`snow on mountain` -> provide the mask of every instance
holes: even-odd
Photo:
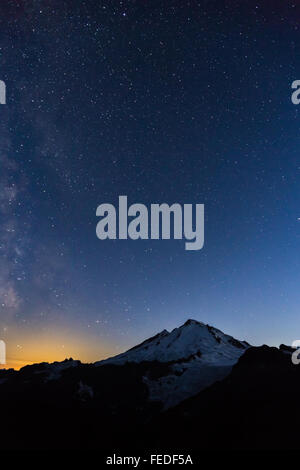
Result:
[[[8,382],[16,379],[21,383],[34,382],[38,379],[43,384],[64,379],[66,372],[69,377],[74,376],[77,382],[76,390],[76,397],[83,401],[92,400],[94,396],[94,390],[86,374],[90,367],[92,372],[90,377],[104,374],[122,374],[122,367],[128,364],[136,369],[137,376],[147,385],[149,401],[161,401],[165,409],[174,406],[183,400],[197,394],[215,382],[224,378],[229,374],[233,366],[249,346],[246,342],[241,342],[213,327],[194,320],[188,320],[181,326],[169,332],[165,329],[160,333],[125,352],[114,357],[90,365],[82,366],[80,362],[69,359],[62,362],[44,363],[25,366],[18,372],[12,371],[2,372],[0,382],[0,389]],[[100,366],[110,366],[109,370],[99,371]],[[119,371],[113,366],[120,366]]]
[[[222,379],[230,373],[232,367],[249,346],[246,342],[239,341],[215,328],[194,320],[189,320],[180,327],[169,332],[165,330],[124,353],[94,364],[98,366],[109,364],[121,365],[130,362],[135,363],[156,361],[168,364],[170,373],[155,379],[145,376],[143,381],[148,385],[150,399],[162,401],[166,409],[193,395],[217,381]]]
[[[235,363],[242,353],[249,345],[245,342],[241,342],[215,328],[198,321],[192,320],[188,320],[182,326],[171,331],[164,330],[155,336],[132,348],[126,352],[100,362],[95,365],[110,364],[123,364],[127,362],[157,361],[162,362],[189,362],[192,360],[213,365],[231,365]]]

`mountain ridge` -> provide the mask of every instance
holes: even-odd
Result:
[[[96,369],[109,366],[125,366],[126,364],[143,365],[145,372],[142,377],[142,381],[148,392],[150,401],[162,403],[165,410],[196,394],[217,381],[221,380],[227,376],[242,354],[250,347],[248,343],[237,339],[212,326],[196,320],[189,319],[180,326],[169,331],[165,329],[121,354],[90,364],[90,366]],[[83,366],[80,362],[70,359],[62,362],[49,363],[42,363],[38,365],[26,366],[19,371],[26,374],[40,375],[44,381],[58,380],[67,369]],[[0,373],[0,385],[5,378]]]
[[[216,328],[212,326],[196,320],[189,319],[180,326],[170,331],[164,330],[138,344],[123,353],[117,355],[95,363],[96,366],[110,363],[139,362],[144,360],[164,362],[184,361],[186,359],[198,358],[206,362],[226,365],[230,365],[236,361],[240,354],[237,350],[247,349],[250,345],[245,341],[240,341]]]
[[[165,330],[127,351],[121,361],[104,361],[99,365],[82,363],[71,359],[50,364],[44,363],[26,366],[19,371],[9,370],[0,370],[0,402],[5,405],[1,410],[1,424],[5,432],[1,433],[0,448],[31,449],[87,448],[92,449],[115,447],[126,450],[132,445],[136,448],[157,448],[162,445],[166,448],[228,449],[272,446],[278,448],[298,445],[297,422],[299,416],[294,414],[300,380],[299,369],[291,362],[292,348],[283,345],[279,348],[265,346],[253,347],[201,322],[188,320],[184,324],[170,332]],[[161,347],[161,341],[163,349],[172,351],[172,361],[165,362],[145,360],[145,345],[150,349]],[[126,354],[138,354],[140,362],[126,361]],[[279,422],[285,431],[284,436],[275,428]]]

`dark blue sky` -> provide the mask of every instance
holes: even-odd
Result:
[[[11,363],[61,358],[67,354],[91,361],[123,350],[161,329],[175,327],[190,317],[209,323],[237,337],[255,344],[289,342],[299,337],[299,248],[300,214],[299,177],[300,115],[297,107],[291,103],[291,82],[300,78],[299,43],[299,6],[295,2],[211,1],[112,1],[31,0],[27,1],[7,1],[0,6],[0,77],[7,85],[7,104],[0,108],[0,234],[0,337],[6,340]],[[181,241],[99,241],[96,236],[96,209],[99,204],[109,202],[117,205],[119,195],[128,195],[129,203],[205,203],[205,247],[200,251],[186,252]]]

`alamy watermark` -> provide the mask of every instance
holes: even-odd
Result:
[[[97,236],[100,240],[113,239],[130,239],[135,240],[139,239],[146,240],[150,239],[155,240],[169,240],[172,232],[174,240],[179,240],[186,239],[185,250],[199,250],[203,248],[204,244],[204,204],[196,204],[194,209],[192,204],[183,204],[183,206],[177,203],[170,205],[165,203],[159,204],[151,204],[149,209],[143,204],[137,203],[133,204],[128,207],[127,196],[119,196],[119,206],[117,211],[114,205],[106,203],[99,205],[95,214],[102,219],[97,223],[96,232]]]
[[[6,104],[6,85],[4,81],[0,80],[0,104]]]
[[[2,340],[0,340],[0,365],[5,365],[6,363],[6,345],[4,341]]]
[[[295,350],[292,354],[292,356],[291,358],[294,365],[299,365],[300,363],[300,340],[296,340],[292,342],[292,348],[296,349]]]

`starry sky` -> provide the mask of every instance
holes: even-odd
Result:
[[[299,39],[300,6],[296,1],[152,0],[109,1],[105,0],[7,0],[0,5],[0,79],[6,82],[8,103],[0,107],[0,337],[7,342],[8,365],[15,367],[43,360],[61,360],[70,356],[86,361],[94,361],[120,352],[165,328],[172,329],[191,317],[206,322],[252,344],[291,342],[300,336],[299,241],[300,225],[299,169],[300,127],[299,108],[291,103],[291,82],[300,78]],[[96,207],[106,202],[118,205],[118,195],[128,195],[128,203],[205,203],[205,247],[199,251],[185,251],[183,240],[118,240],[100,241],[96,236]]]

